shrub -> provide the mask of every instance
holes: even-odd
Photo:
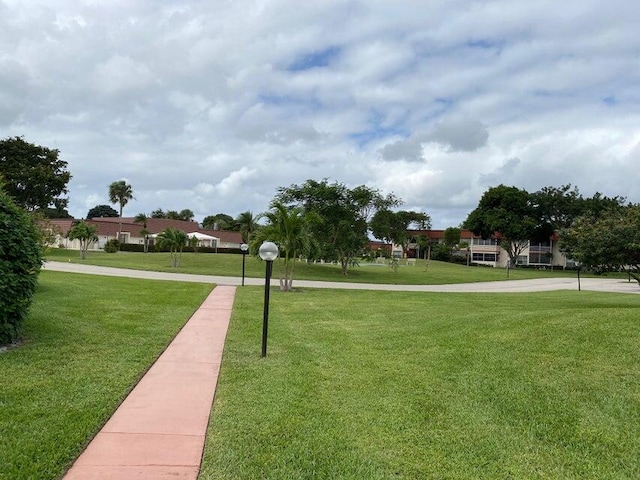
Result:
[[[120,249],[120,244],[118,240],[114,238],[107,241],[104,247],[105,252],[110,253],[115,253],[119,251]]]
[[[0,191],[0,344],[13,342],[18,338],[22,323],[27,314],[37,282],[37,278],[42,262],[42,254],[39,234],[34,224],[26,212],[19,208],[9,196]]]

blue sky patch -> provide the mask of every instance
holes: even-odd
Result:
[[[319,68],[328,66],[334,58],[335,58],[340,54],[341,50],[339,47],[331,47],[326,49],[313,52],[301,56],[288,66],[287,71],[296,72]]]

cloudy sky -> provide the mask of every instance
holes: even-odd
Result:
[[[296,0],[0,0],[0,138],[23,136],[29,142],[59,149],[71,172],[69,213],[83,218],[90,207],[108,202],[108,184],[124,178],[134,187],[135,200],[125,207],[125,216],[159,209],[193,209],[198,220],[209,214],[265,211],[278,186],[325,178],[352,186],[364,184],[403,198],[405,209],[422,210],[432,215],[434,229],[459,225],[487,188],[502,183],[534,191],[544,186],[576,185],[585,196],[599,192],[640,200],[640,2],[628,0],[498,1],[443,0],[401,1],[378,0],[301,2]]]

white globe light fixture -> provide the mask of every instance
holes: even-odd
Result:
[[[245,282],[245,258],[248,251],[249,247],[246,243],[241,243],[240,248],[242,255],[242,281],[241,285],[244,286]]]
[[[278,248],[276,244],[272,242],[264,242],[259,249],[259,254],[260,258],[266,261],[265,289],[264,298],[263,328],[262,337],[262,357],[266,357],[267,349],[268,313],[269,315],[269,301],[270,281],[273,261],[278,257]]]
[[[259,254],[260,258],[266,261],[271,262],[277,258],[278,254],[278,248],[276,244],[272,242],[264,242],[259,249]]]

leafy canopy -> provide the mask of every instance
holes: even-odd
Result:
[[[631,205],[612,209],[605,213],[600,211],[600,216],[590,213],[578,218],[570,228],[564,230],[561,237],[560,247],[569,257],[580,262],[584,267],[599,270],[628,268],[629,273],[640,285],[640,205]]]
[[[85,259],[89,246],[93,242],[98,240],[96,234],[97,228],[95,225],[91,225],[83,221],[75,223],[68,233],[68,238],[71,240],[78,240],[80,244],[80,254],[82,259]]]
[[[69,200],[60,196],[68,193],[67,185],[71,178],[71,174],[67,171],[67,162],[60,159],[58,150],[32,144],[27,142],[22,137],[14,137],[0,140],[0,172],[2,172],[4,191],[10,195],[18,205],[28,211],[32,211],[46,209],[51,206],[62,211],[66,208]]]
[[[17,206],[10,196],[0,191],[0,344],[8,343],[15,340],[20,333],[22,322],[26,318],[33,294],[36,287],[38,274],[42,263],[42,254],[39,234],[31,219],[24,210]]]
[[[278,188],[275,200],[285,205],[302,207],[307,214],[313,214],[315,218],[310,229],[318,246],[310,254],[311,259],[338,260],[341,264],[343,276],[347,274],[349,266],[354,260],[368,245],[368,221],[377,210],[399,205],[401,202],[393,195],[384,196],[377,190],[362,185],[351,189],[339,182],[329,183],[326,178],[321,181],[308,180],[301,185],[293,185]]]
[[[118,217],[118,212],[109,205],[97,205],[90,209],[87,213],[86,218],[88,219],[104,217],[114,217],[112,218]]]

